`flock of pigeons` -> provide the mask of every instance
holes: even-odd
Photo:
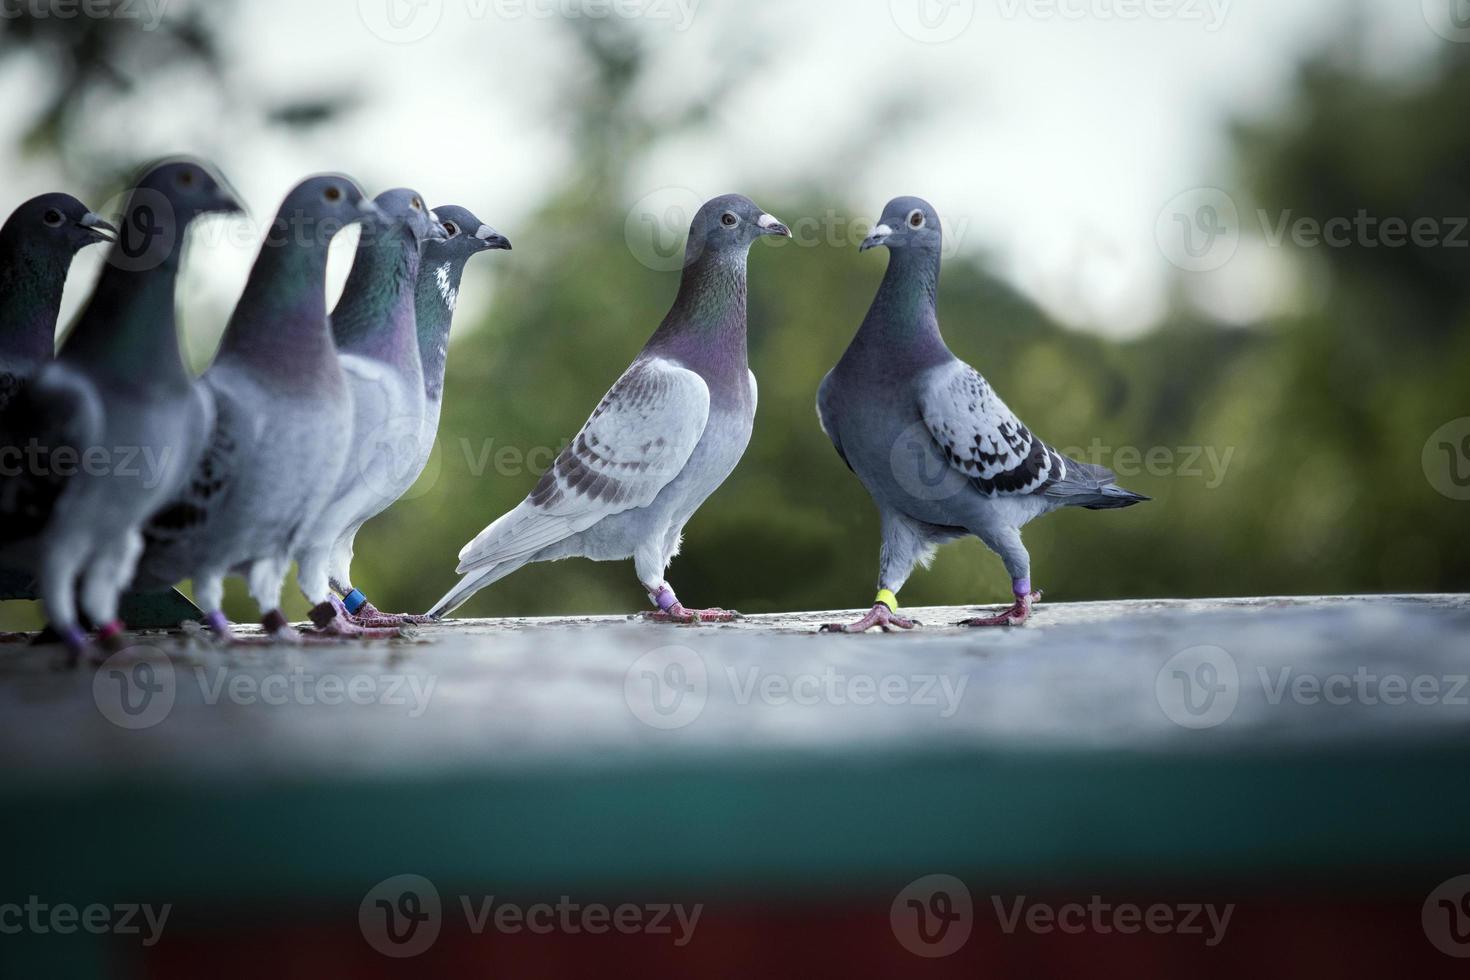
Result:
[[[0,231],[0,564],[33,574],[53,631],[75,652],[121,644],[117,607],[122,592],[163,588],[190,578],[210,630],[237,643],[221,607],[224,577],[241,575],[260,610],[267,641],[396,634],[402,624],[442,619],[480,590],[528,563],[571,557],[631,559],[659,622],[727,621],[733,611],[685,608],[664,576],[689,518],[738,465],[752,434],[758,394],[746,344],[747,254],[754,240],[790,230],[742,195],[708,201],[692,219],[679,292],[662,324],[524,501],[480,532],[459,554],[460,581],[424,616],[382,613],[351,582],[351,563],[357,530],[409,490],[428,461],[440,417],[448,337],[463,269],[476,252],[511,248],[508,240],[463,207],[429,207],[413,189],[391,189],[370,200],[354,180],[339,174],[311,176],[291,190],[277,213],[209,370],[193,378],[181,357],[174,294],[188,225],[201,214],[241,211],[236,195],[211,165],[174,158],[147,169],[130,192],[116,228],[67,194],[47,194],[20,205]],[[845,632],[914,627],[898,610],[897,594],[913,569],[946,541],[973,534],[1000,555],[1012,579],[1015,605],[965,626],[1020,625],[1036,599],[1019,527],[1059,506],[1112,509],[1148,499],[1117,486],[1110,470],[1064,457],[1032,435],[975,370],[953,356],[940,335],[935,308],[942,242],[939,216],[920,198],[895,198],[861,247],[887,246],[892,257],[876,298],[849,348],[821,385],[817,405],[822,428],[880,508],[882,535],[878,598],[861,620],[823,628]],[[74,253],[101,240],[113,246],[93,293],[57,353],[54,336],[62,288]],[[342,298],[329,314],[325,297],[327,251],[334,234],[353,223],[362,233]],[[280,612],[280,593],[293,560],[315,630],[295,630]]]

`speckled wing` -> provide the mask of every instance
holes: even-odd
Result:
[[[557,458],[527,499],[487,528],[460,552],[459,573],[528,556],[592,525],[608,516],[648,504],[683,470],[705,429],[711,400],[707,384],[696,373],[659,357],[644,357],[634,362],[606,395],[570,445]]]
[[[950,466],[968,478],[972,485],[987,497],[1035,494],[1066,475],[1066,460],[1033,435],[975,369],[957,360],[931,372],[918,399],[923,421]]]
[[[105,421],[101,399],[90,381],[57,362],[46,366],[27,384],[22,382],[0,416],[0,445],[4,466],[0,470],[0,548],[39,536],[65,498],[69,473],[86,451],[104,444]]]

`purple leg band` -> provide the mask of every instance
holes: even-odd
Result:
[[[1013,594],[1019,598],[1029,597],[1031,593],[1031,583],[1029,577],[1013,580]]]
[[[659,610],[666,613],[678,602],[677,598],[672,590],[666,584],[660,586],[660,590],[651,597]]]
[[[212,610],[207,612],[204,618],[205,623],[210,629],[216,633],[223,634],[230,632],[230,625],[228,620],[221,610]]]

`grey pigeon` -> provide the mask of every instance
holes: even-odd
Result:
[[[726,195],[703,204],[691,224],[680,288],[670,312],[636,358],[603,399],[584,426],[522,503],[487,527],[460,552],[458,570],[465,577],[429,611],[435,618],[449,614],[479,590],[530,562],[579,556],[601,561],[633,558],[636,575],[657,608],[655,620],[687,622],[732,618],[726,610],[686,609],[663,576],[679,548],[684,524],[736,467],[751,438],[757,398],[756,381],[747,364],[746,323],[747,255],[752,242],[766,235],[790,236],[788,228],[741,195]]]
[[[441,414],[448,341],[465,265],[472,256],[488,250],[512,248],[509,240],[463,207],[449,205],[434,208],[448,238],[444,241],[429,241],[424,245],[417,283],[415,306],[417,338],[423,373],[425,399],[423,420],[412,465],[402,469],[394,482],[395,500],[409,490],[427,466],[436,437]],[[350,572],[355,530],[334,553],[331,574],[333,587],[343,596],[343,604],[358,625],[373,627],[422,622],[428,617],[382,613],[351,582]]]
[[[938,545],[970,534],[978,537],[1002,559],[1012,579],[1015,604],[998,615],[967,620],[967,626],[1021,625],[1039,594],[1032,591],[1028,556],[1019,529],[1035,517],[1065,506],[1104,509],[1125,507],[1149,499],[1121,488],[1106,468],[1066,458],[1034,436],[974,369],[954,356],[941,337],[936,310],[942,239],[939,217],[921,198],[902,197],[891,201],[861,249],[885,245],[890,249],[889,267],[871,306],[850,346],[820,386],[817,405],[821,426],[879,506],[882,536],[878,597],[870,612],[857,622],[823,629],[859,633],[872,627],[909,629],[915,622],[897,615],[897,595],[917,562],[927,565]]]
[[[175,290],[187,228],[199,214],[241,211],[234,194],[210,168],[191,160],[171,160],[148,170],[129,194],[117,242],[89,300],[55,360],[41,367],[0,416],[0,445],[22,447],[28,458],[21,474],[0,478],[0,548],[6,561],[34,572],[51,626],[74,652],[88,645],[78,620],[78,580],[82,612],[100,627],[99,639],[113,643],[123,627],[116,620],[117,601],[143,549],[141,524],[175,494],[205,444],[214,414],[209,399],[184,366],[174,308]]]
[[[349,550],[358,527],[396,501],[403,471],[414,465],[424,413],[424,381],[416,331],[415,294],[422,247],[427,241],[445,239],[445,231],[416,191],[401,188],[382,193],[374,200],[381,214],[366,223],[343,294],[331,317],[333,334],[352,397],[353,416],[348,428],[323,426],[322,437],[345,441],[349,445],[348,460],[326,507],[302,537],[297,556],[302,589],[315,604],[310,613],[312,621],[327,633],[338,635],[389,635],[368,632],[353,622],[341,600],[328,587],[334,556]]]
[[[74,255],[89,244],[111,241],[117,230],[72,196],[62,193],[51,193],[32,198],[19,206],[0,229],[0,412],[6,406],[23,379],[54,357],[55,329],[64,286]]]
[[[150,520],[144,531],[147,546],[134,587],[154,589],[192,577],[197,601],[215,633],[231,639],[229,624],[221,609],[224,577],[234,573],[244,577],[268,635],[277,640],[299,640],[280,610],[281,587],[302,534],[318,520],[346,465],[350,445],[340,434],[351,429],[352,398],[337,355],[326,306],[325,278],[330,241],[342,227],[377,213],[358,185],[345,175],[329,174],[309,177],[290,191],[279,210],[224,333],[217,356],[201,380],[216,405],[216,420],[208,446],[181,495]],[[326,602],[325,582],[312,600]]]

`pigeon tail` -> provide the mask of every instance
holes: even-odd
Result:
[[[531,557],[527,556],[522,558],[491,565],[466,574],[456,585],[430,608],[426,614],[435,619],[442,619],[451,614],[480,590],[507,576],[517,570],[529,561]]]
[[[1046,496],[1056,499],[1064,506],[1079,506],[1086,509],[1099,510],[1124,508],[1153,499],[1118,486],[1115,480],[1115,474],[1105,467],[1098,465],[1065,458],[1065,476],[1046,487],[1044,491]]]

